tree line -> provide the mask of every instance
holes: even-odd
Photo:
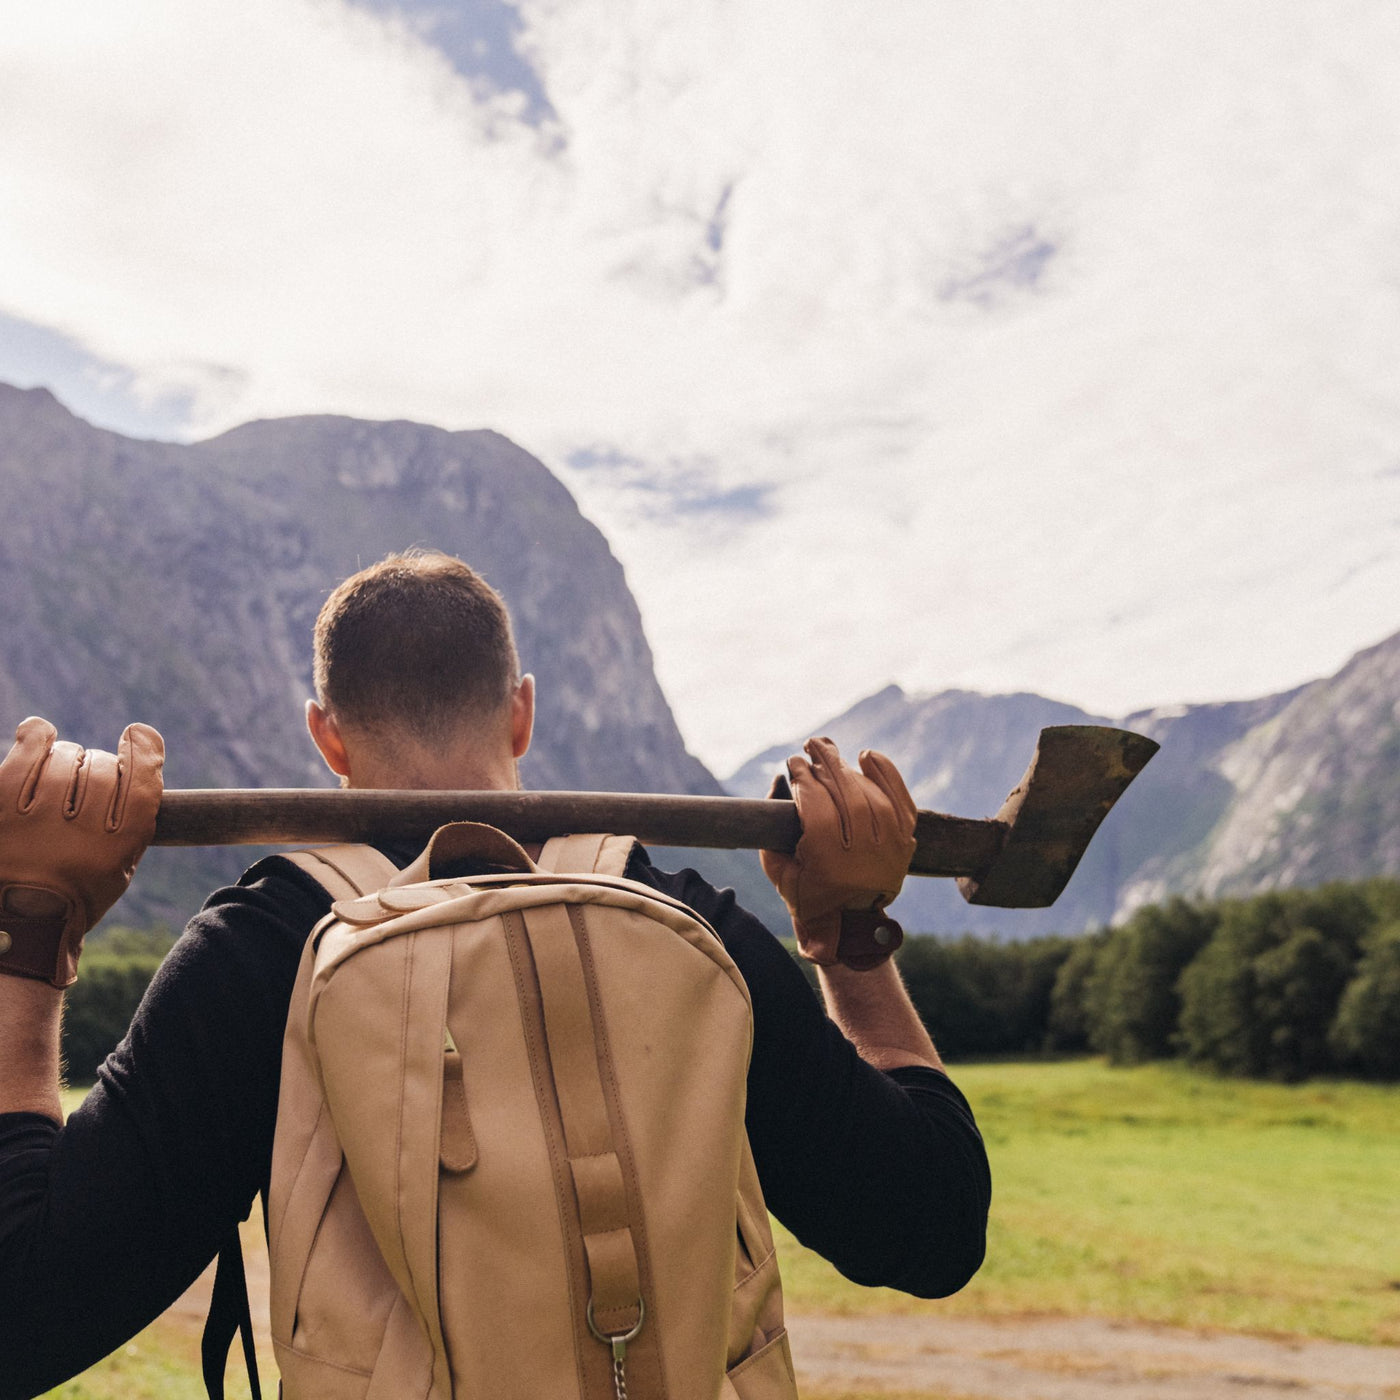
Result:
[[[1140,909],[1120,925],[1072,938],[1048,937],[1013,943],[969,937],[908,939],[899,963],[914,1001],[945,1054],[959,1056],[1097,1052],[1119,1065],[1176,1057],[1226,1074],[1289,1081],[1326,1073],[1400,1079],[1400,881],[1379,880],[1207,902],[1178,898]]]
[[[1380,880],[1209,902],[1176,899],[1140,909],[1118,926],[1074,937],[1048,936],[1013,943],[970,935],[908,937],[897,958],[914,1002],[945,1056],[957,1058],[1097,1053],[1120,1065],[1174,1057],[1228,1074],[1291,1081],[1317,1074],[1344,1074],[1400,1080],[1400,880]],[[140,997],[172,941],[170,934],[117,929],[90,941],[78,983],[68,992],[63,1035],[68,1074],[85,1083],[124,1034]]]

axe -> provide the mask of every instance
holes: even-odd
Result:
[[[609,831],[630,834],[645,842],[672,846],[793,851],[802,831],[792,800],[646,794],[531,791],[398,791],[351,789],[255,789],[247,790],[169,790],[162,797],[153,844],[169,846],[425,840],[441,825],[459,819],[493,824],[523,843],[575,832]],[[1070,725],[1043,729],[1030,765],[995,817],[983,821],[921,810],[917,817],[911,874],[955,877],[967,902],[1009,908],[1046,907],[1060,895],[1104,817],[1159,747],[1152,739],[1115,728]]]

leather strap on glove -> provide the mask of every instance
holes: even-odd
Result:
[[[914,851],[915,803],[894,764],[882,754],[866,750],[859,755],[860,772],[847,765],[830,739],[813,737],[804,747],[810,761],[794,755],[787,767],[802,827],[802,835],[793,855],[761,851],[763,869],[787,905],[802,956],[822,966],[841,962],[859,971],[883,964],[904,938],[899,925],[884,914],[885,907],[897,897]]]
[[[0,974],[34,978],[61,989],[75,982],[83,938],[126,889],[136,865],[152,837],[162,792],[163,740],[155,729],[135,723],[123,731],[116,755],[58,740],[52,724],[33,716],[19,725],[13,747],[0,765]]]

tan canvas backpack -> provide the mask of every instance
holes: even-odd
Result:
[[[465,823],[443,828],[416,863],[401,872],[372,847],[331,847],[292,857],[332,893],[335,909],[307,941],[287,1024],[269,1203],[272,1338],[287,1400],[475,1400],[788,1400],[796,1395],[771,1232],[743,1123],[752,1023],[748,989],[715,933],[682,904],[623,877],[631,838],[570,837],[548,843],[537,866],[503,832]],[[513,867],[510,873],[459,879],[430,878],[444,863],[470,856]]]

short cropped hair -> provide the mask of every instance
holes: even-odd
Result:
[[[519,681],[519,664],[508,613],[500,595],[463,561],[438,551],[414,550],[394,554],[346,579],[330,594],[317,619],[314,634],[314,683],[319,703],[342,724],[379,733],[403,733],[426,743],[453,737],[465,723],[487,720],[501,711]]]

